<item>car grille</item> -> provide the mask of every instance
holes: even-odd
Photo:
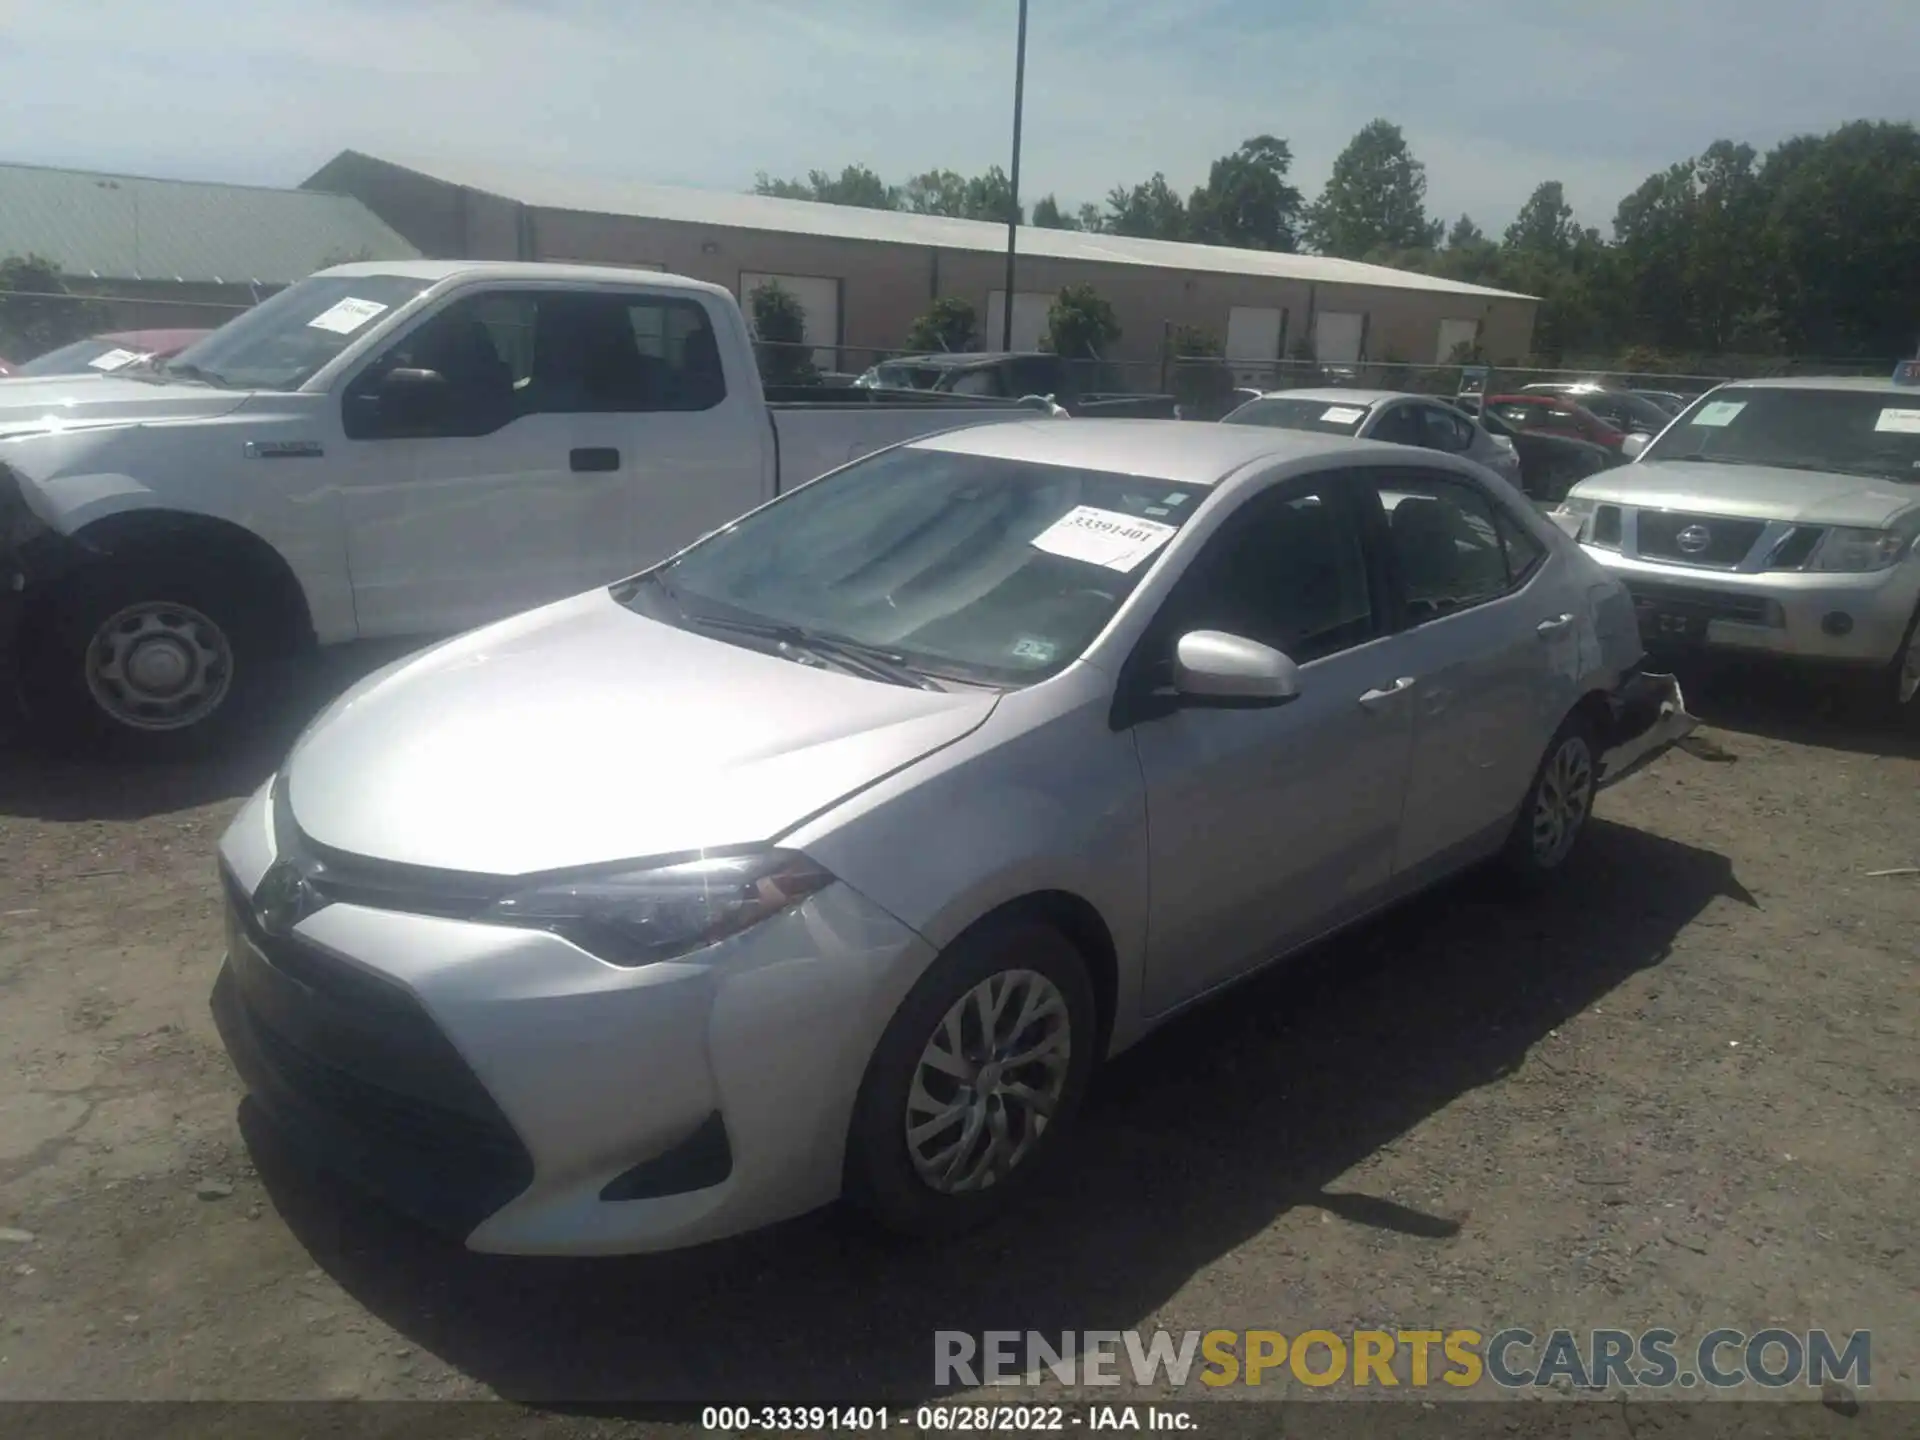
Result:
[[[1643,509],[1637,515],[1637,552],[1641,557],[1706,567],[1735,568],[1748,556],[1766,527],[1763,521]]]
[[[527,1187],[533,1176],[532,1158],[495,1101],[412,994],[295,936],[269,934],[257,921],[250,898],[231,874],[222,870],[231,931],[228,958],[215,999],[215,1014],[228,1049],[253,1094],[296,1140],[318,1150],[319,1157],[422,1222],[463,1235]]]
[[[1653,605],[1670,612],[1683,613],[1705,621],[1724,620],[1753,625],[1773,624],[1774,608],[1765,597],[1686,586],[1672,585],[1635,579],[1627,582],[1627,589],[1637,605]]]

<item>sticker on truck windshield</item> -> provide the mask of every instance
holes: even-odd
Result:
[[[1134,569],[1176,533],[1176,528],[1156,521],[1141,519],[1119,512],[1084,505],[1077,507],[1031,540],[1033,546],[1047,552],[1126,573]]]
[[[1690,424],[1713,427],[1724,427],[1730,424],[1745,408],[1747,402],[1727,401],[1707,403],[1691,420]]]
[[[113,371],[122,368],[140,358],[137,352],[125,349],[117,348],[108,351],[87,362],[90,368],[105,371]]]
[[[1365,414],[1365,409],[1342,406],[1334,406],[1325,410],[1320,417],[1321,422],[1346,425],[1357,423]]]
[[[1027,664],[1042,665],[1050,662],[1058,651],[1055,642],[1038,637],[1023,635],[1017,638],[1011,650],[1014,658]]]
[[[1880,411],[1874,428],[1878,432],[1909,434],[1920,434],[1920,409],[1906,408],[1885,408]]]
[[[341,300],[308,322],[309,328],[317,328],[341,334],[350,334],[362,327],[389,307],[384,303],[349,297]]]

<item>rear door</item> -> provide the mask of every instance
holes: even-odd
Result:
[[[1270,709],[1180,708],[1135,722],[1134,733],[1147,794],[1151,897],[1145,1000],[1149,1012],[1160,1013],[1364,911],[1380,900],[1390,880],[1412,729],[1411,712],[1396,689],[1398,638],[1388,634],[1379,584],[1370,572],[1348,477],[1331,473],[1291,481],[1252,499],[1208,543],[1173,590],[1128,666],[1127,685],[1168,665],[1177,636],[1200,628],[1225,631],[1280,648],[1302,666],[1300,695]]]
[[[1415,467],[1370,470],[1375,519],[1391,575],[1413,719],[1412,754],[1395,862],[1396,886],[1412,886],[1494,848],[1503,839],[1551,734],[1572,704],[1580,606],[1551,562],[1549,549],[1485,487],[1451,472]]]

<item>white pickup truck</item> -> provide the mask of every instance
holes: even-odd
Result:
[[[0,647],[28,716],[48,735],[159,751],[220,734],[271,660],[315,644],[450,633],[618,579],[650,565],[780,493],[874,450],[937,430],[1020,416],[1021,404],[822,391],[823,403],[768,405],[741,310],[722,288],[652,272],[546,264],[407,262],[347,265],[318,273],[248,311],[160,368],[136,375],[0,381]]]

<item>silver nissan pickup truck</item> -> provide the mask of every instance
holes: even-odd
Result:
[[[1850,667],[1873,677],[1885,702],[1911,722],[1920,713],[1920,361],[1908,361],[1890,379],[1809,377],[1727,383],[1697,399],[1628,463],[1577,483],[1552,517],[1629,588],[1646,644],[1655,653],[1737,652]]]

